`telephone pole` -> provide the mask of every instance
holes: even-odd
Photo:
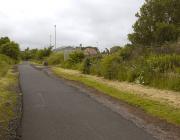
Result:
[[[50,48],[52,45],[52,37],[50,33]]]
[[[56,25],[54,25],[55,33],[55,39],[54,42],[55,40],[54,44],[55,50],[56,48]]]

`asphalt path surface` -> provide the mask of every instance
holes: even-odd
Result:
[[[22,130],[22,140],[155,140],[151,135],[147,133],[141,128],[139,128],[134,124],[121,116],[105,106],[91,98],[85,93],[76,88],[69,85],[63,80],[58,80],[47,75],[42,71],[36,69],[27,63],[24,63],[19,66],[20,78],[20,82],[23,94],[23,107]]]

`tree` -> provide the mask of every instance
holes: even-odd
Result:
[[[110,53],[113,54],[111,53],[116,53],[117,51],[121,49],[121,47],[119,46],[112,46],[114,47],[110,48]]]
[[[7,37],[1,37],[0,40],[0,48],[3,44],[10,43],[10,39]]]
[[[167,41],[175,41],[178,39],[180,32],[180,1],[178,0],[146,0],[144,5],[140,8],[140,12],[136,14],[137,20],[133,26],[134,32],[134,33],[128,35],[129,40],[134,44],[149,45],[158,44],[162,44]]]
[[[13,42],[8,42],[8,43],[1,45],[0,49],[0,53],[8,56],[12,58],[13,59],[18,60],[20,55],[20,51],[19,46],[17,43]]]
[[[49,48],[46,48],[38,50],[37,51],[36,53],[36,57],[39,59],[43,59],[45,57],[51,56],[50,55],[52,52],[52,47],[47,47]],[[33,50],[32,49],[32,53],[35,51],[36,51],[36,50]]]
[[[177,40],[178,34],[178,30],[174,24],[158,23],[156,24],[157,28],[157,29],[155,33],[155,38],[157,43],[161,44],[165,42],[173,41]]]

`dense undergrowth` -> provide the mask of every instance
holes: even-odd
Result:
[[[16,137],[16,130],[19,124],[18,123],[20,117],[20,113],[19,109],[17,109],[21,101],[20,100],[19,92],[18,87],[18,74],[15,69],[15,64],[17,64],[20,60],[20,52],[19,45],[13,41],[12,41],[7,37],[1,37],[0,40],[0,139],[5,140],[7,140],[12,139]]]
[[[15,64],[15,60],[12,59],[5,55],[1,54],[0,55],[0,77],[1,77],[5,76],[7,72],[11,65]]]
[[[0,54],[0,139],[5,139],[10,137],[10,129],[13,129],[11,128],[10,127],[10,122],[16,117],[16,113],[15,111],[17,104],[18,98],[18,94],[16,93],[17,89],[16,89],[18,77],[17,73],[15,73],[13,69],[13,65],[16,62],[7,56],[3,55]]]
[[[95,56],[84,56],[82,52],[77,51],[73,52],[69,55],[69,59],[64,60],[64,54],[59,52],[57,53],[53,53],[46,59],[50,65],[58,65],[64,68],[80,70],[82,73],[95,75],[104,77],[105,78],[113,80],[133,82],[139,84],[150,86],[162,89],[167,89],[171,90],[180,91],[180,47],[178,43],[174,43],[172,44],[168,44],[158,47],[137,47],[130,45],[123,48],[119,48],[119,50],[113,53],[109,54],[99,54]]]

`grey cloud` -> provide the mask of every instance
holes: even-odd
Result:
[[[54,30],[53,25],[56,24],[57,26],[57,42],[58,46],[65,45],[77,45],[81,43],[85,45],[96,45],[96,42],[99,42],[100,49],[107,47],[111,47],[114,45],[122,45],[128,42],[127,38],[127,34],[132,31],[132,27],[131,27],[135,20],[135,14],[139,8],[143,3],[144,0],[134,0],[132,3],[132,0],[95,0],[68,0],[68,5],[64,6],[63,4],[58,7],[52,12],[52,11],[48,14],[38,13],[38,16],[26,15],[26,13],[22,13],[18,18],[8,15],[8,16],[0,10],[0,36],[7,35],[21,44],[22,48],[24,48],[28,46],[33,48],[37,47],[41,47],[45,46],[49,44],[49,36],[50,34],[54,35]],[[46,12],[48,13],[48,8]],[[51,39],[54,40],[54,38]]]

